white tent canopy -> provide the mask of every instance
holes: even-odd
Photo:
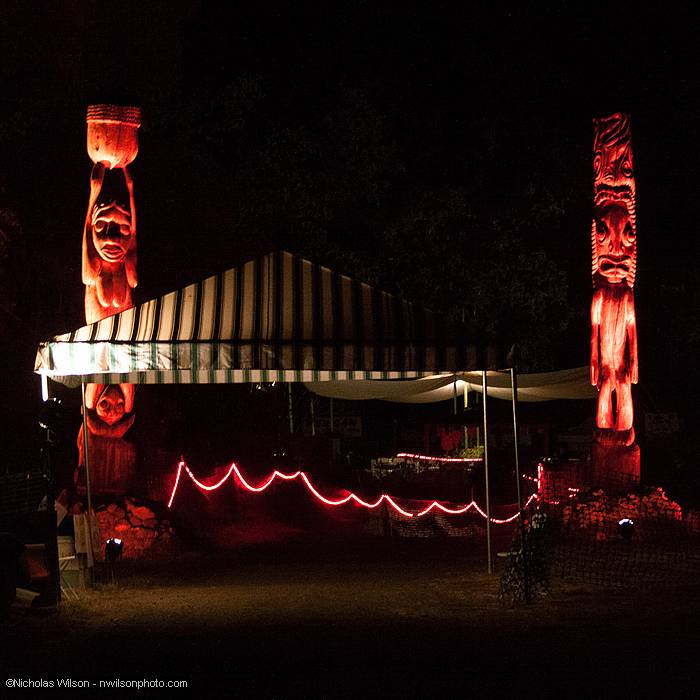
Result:
[[[353,400],[375,399],[405,403],[429,403],[451,399],[455,394],[463,396],[464,390],[482,393],[482,371],[442,374],[411,380],[397,380],[393,381],[377,380],[306,382],[305,386],[311,391],[321,396],[338,399]],[[518,397],[519,401],[534,402],[554,400],[596,399],[597,391],[590,383],[590,371],[587,366],[554,372],[518,375]],[[490,397],[508,400],[512,399],[511,378],[509,372],[488,371],[487,376],[487,393]]]
[[[494,371],[505,367],[505,357],[497,348],[467,339],[461,327],[454,327],[439,315],[283,251],[253,260],[207,279],[40,344],[34,370],[70,386],[87,383],[217,383],[281,381],[302,382],[317,395],[348,400],[377,399],[408,403],[426,403],[446,400],[465,391],[482,392],[482,371],[487,369],[488,396],[511,400],[511,373]],[[590,385],[587,366],[556,372],[519,376],[518,400],[595,399],[596,389]]]

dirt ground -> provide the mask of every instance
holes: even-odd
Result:
[[[431,698],[444,694],[454,697],[598,697],[698,697],[700,586],[670,590],[603,590],[554,579],[549,596],[527,606],[507,607],[498,601],[499,576],[486,574],[484,553],[457,539],[445,541],[304,541],[252,546],[230,552],[174,554],[136,565],[123,561],[117,567],[115,584],[104,582],[93,590],[81,592],[79,601],[63,603],[58,614],[42,617],[16,605],[9,622],[2,625],[5,676],[14,678],[135,679],[187,680],[190,691],[221,691],[236,698],[325,698],[374,697]]]

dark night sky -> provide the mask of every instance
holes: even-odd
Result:
[[[5,332],[23,337],[13,346],[22,363],[31,362],[37,339],[81,324],[80,243],[90,166],[85,150],[85,105],[103,101],[138,104],[144,108],[140,155],[134,167],[139,211],[139,297],[142,301],[280,244],[295,248],[295,189],[284,198],[272,188],[290,162],[298,185],[299,172],[345,182],[342,159],[353,147],[329,119],[344,105],[362,105],[363,118],[380,123],[382,163],[375,182],[330,215],[324,235],[368,259],[379,254],[380,233],[398,220],[422,194],[459,188],[484,212],[516,216],[528,193],[549,192],[564,210],[556,224],[531,232],[533,246],[546,249],[569,276],[569,303],[586,305],[590,293],[589,252],[592,117],[619,110],[632,113],[638,196],[639,240],[638,305],[642,358],[654,358],[682,332],[677,321],[665,328],[657,316],[673,305],[694,303],[698,247],[694,206],[698,171],[697,20],[693,13],[663,5],[632,17],[619,10],[581,13],[564,2],[542,14],[525,9],[479,13],[468,3],[425,3],[421,9],[369,2],[282,7],[263,3],[218,9],[205,2],[108,2],[66,0],[50,2],[4,2],[0,14],[2,60],[0,195],[19,215],[27,256],[35,245],[43,249],[46,269],[38,280],[30,262],[3,273],[3,284],[11,286],[22,268],[35,296],[30,314],[22,311]],[[561,365],[586,363],[587,314],[570,336],[581,343]],[[32,380],[12,380],[15,391]],[[660,377],[665,369],[657,363],[652,374]],[[304,211],[321,204],[311,197]],[[360,179],[373,168],[364,164]]]

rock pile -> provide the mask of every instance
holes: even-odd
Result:
[[[609,496],[603,490],[594,491],[591,495],[581,494],[562,509],[563,523],[594,535],[597,540],[618,539],[617,527],[620,520],[627,518],[633,520],[636,526],[637,536],[652,536],[668,529],[663,524],[679,523],[684,519],[681,506],[668,498],[661,488],[655,488],[643,495],[629,494],[619,497]]]
[[[123,540],[123,551],[122,556],[126,558],[137,558],[143,555],[155,545],[167,543],[172,535],[172,529],[168,520],[158,520],[154,512],[146,506],[138,505],[131,499],[126,499],[123,507],[115,503],[111,503],[104,508],[99,510],[96,515],[100,531],[100,538],[103,542],[111,538],[117,538]]]

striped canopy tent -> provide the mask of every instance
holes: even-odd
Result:
[[[39,344],[34,371],[72,387],[82,382],[108,384],[234,383],[280,381],[284,382],[383,379],[412,379],[437,374],[503,368],[504,356],[495,347],[481,345],[468,338],[464,328],[427,309],[286,252],[274,252],[96,322]]]

